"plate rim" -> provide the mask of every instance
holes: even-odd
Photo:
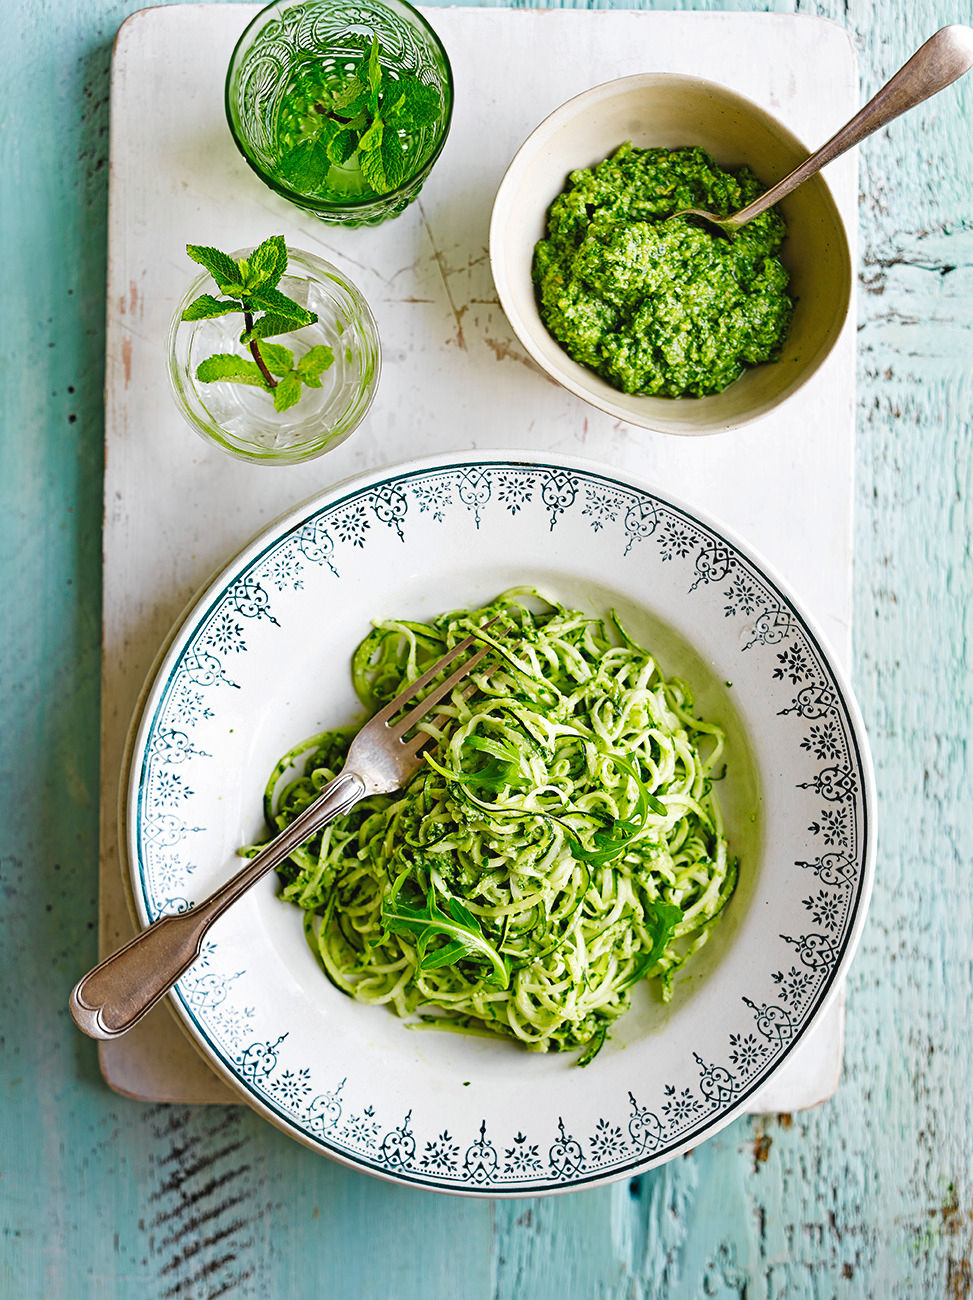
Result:
[[[221,1060],[205,1029],[173,988],[165,997],[178,1025],[205,1062],[239,1098],[269,1122],[300,1144],[345,1166],[393,1183],[448,1195],[512,1199],[558,1194],[605,1185],[659,1167],[712,1137],[744,1113],[747,1101],[771,1080],[816,1027],[840,990],[861,941],[873,888],[877,852],[875,775],[867,731],[850,679],[817,621],[772,563],[734,529],[706,510],[667,490],[656,488],[645,474],[584,457],[525,449],[462,450],[412,458],[351,475],[293,505],[265,524],[210,575],[185,604],[151,664],[134,711],[125,748],[118,804],[120,862],[128,905],[138,931],[150,922],[134,878],[135,855],[132,845],[140,789],[135,758],[140,753],[176,660],[214,600],[225,591],[233,576],[253,564],[284,535],[308,519],[370,488],[423,472],[508,465],[518,469],[560,469],[592,475],[610,485],[636,489],[693,518],[740,553],[761,572],[799,619],[836,683],[848,717],[862,779],[862,864],[854,920],[827,984],[806,1014],[793,1041],[783,1047],[766,1073],[754,1079],[732,1103],[705,1123],[703,1129],[660,1150],[587,1175],[519,1187],[465,1185],[436,1180],[401,1169],[394,1171],[312,1137],[256,1094]]]

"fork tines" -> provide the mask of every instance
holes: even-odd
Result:
[[[465,676],[480,663],[490,649],[490,645],[482,645],[442,682],[435,687],[389,729],[391,736],[400,738],[442,701]],[[375,715],[373,721],[389,724],[392,718],[447,667],[472,646],[478,639],[479,633],[475,632],[464,638]],[[488,628],[497,621],[495,617],[483,627]]]

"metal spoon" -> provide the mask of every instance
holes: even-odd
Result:
[[[898,116],[944,89],[973,67],[973,28],[955,24],[943,28],[930,38],[871,100],[825,144],[773,187],[741,210],[727,217],[694,208],[681,209],[673,216],[690,216],[701,219],[727,235],[733,235],[752,219],[772,206],[832,161]]]

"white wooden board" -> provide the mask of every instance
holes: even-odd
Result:
[[[317,224],[264,188],[239,157],[226,129],[222,104],[224,73],[234,42],[258,5],[183,5],[140,11],[122,25],[113,60],[107,338],[100,942],[105,955],[133,933],[119,866],[117,810],[127,726],[157,651],[192,593],[263,525],[300,500],[358,471],[437,451],[494,447],[573,453],[636,472],[728,522],[769,558],[817,617],[842,663],[850,663],[855,313],[827,364],[784,410],[749,428],[713,438],[682,439],[635,430],[600,414],[546,380],[521,350],[498,304],[489,269],[487,238],[492,199],[510,156],[538,122],[571,95],[613,77],[648,71],[691,73],[722,82],[770,109],[812,146],[827,137],[858,105],[853,49],[842,28],[820,19],[790,15],[560,11],[448,8],[427,10],[450,53],[458,93],[448,145],[417,202],[395,221],[372,229],[348,230]],[[380,390],[367,420],[346,444],[316,462],[286,469],[245,465],[204,444],[181,420],[166,389],[164,342],[169,318],[194,269],[183,251],[189,241],[237,249],[277,233],[345,269],[366,296],[378,320],[385,360]],[[184,1038],[165,1006],[126,1037],[101,1047],[102,1069],[112,1088],[146,1100],[191,1102],[234,1100]],[[755,1111],[788,1111],[815,1104],[833,1093],[841,1069],[842,999],[761,1095]],[[832,165],[827,177],[855,241],[857,164],[848,156]]]

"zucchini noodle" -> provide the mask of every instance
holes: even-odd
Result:
[[[591,1060],[642,979],[660,979],[662,998],[670,998],[675,973],[702,944],[733,891],[738,868],[730,857],[711,780],[725,741],[721,727],[695,717],[691,690],[680,678],[664,678],[652,656],[630,638],[614,615],[600,620],[519,588],[504,593],[482,609],[449,612],[427,623],[391,619],[374,625],[353,656],[352,673],[357,695],[372,714],[471,631],[499,616],[481,636],[491,651],[430,722],[424,767],[401,792],[365,799],[298,850],[279,869],[282,898],[304,909],[306,936],[332,983],[361,1002],[388,1004],[400,1016],[435,1027],[508,1036],[537,1051],[582,1049],[581,1064]],[[355,726],[316,735],[281,758],[266,787],[265,816],[272,833],[286,826],[341,769]]]

